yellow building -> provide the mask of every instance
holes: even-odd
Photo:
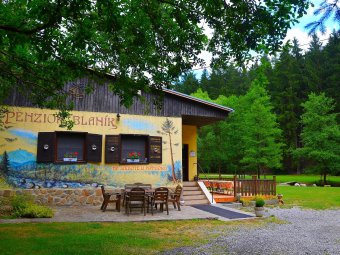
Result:
[[[0,157],[8,160],[8,178],[15,186],[26,188],[40,187],[75,188],[87,186],[107,185],[117,188],[122,187],[127,183],[143,182],[158,186],[172,186],[185,181],[192,180],[197,173],[197,128],[226,118],[231,109],[170,90],[164,90],[163,107],[158,110],[152,103],[155,96],[143,93],[145,100],[136,99],[130,109],[120,106],[118,97],[114,95],[104,86],[97,86],[91,95],[80,94],[82,81],[75,83],[67,85],[66,89],[70,92],[69,100],[73,101],[75,107],[72,113],[72,117],[75,124],[71,132],[59,127],[59,122],[53,110],[34,108],[27,98],[14,94],[8,98],[7,102],[9,109],[3,119],[5,127],[0,133]],[[78,91],[76,96],[73,91]]]

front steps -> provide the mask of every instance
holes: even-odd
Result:
[[[183,192],[182,197],[185,202],[185,205],[189,205],[206,204],[210,204],[210,203],[197,183],[198,182],[192,181],[188,181],[190,182],[183,182]]]

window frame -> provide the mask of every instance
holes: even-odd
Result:
[[[149,135],[145,134],[119,134],[120,140],[120,145],[119,143],[120,151],[119,160],[119,164],[124,165],[145,165],[150,164],[149,153]],[[145,158],[149,159],[146,161],[148,162],[129,162],[123,161],[123,137],[144,137],[145,139],[144,150],[145,148]]]
[[[55,139],[54,162],[52,163],[57,164],[63,164],[67,165],[72,164],[84,164],[88,163],[87,158],[87,149],[86,151],[87,145],[87,136],[88,132],[69,131],[55,131]],[[78,160],[73,162],[69,161],[66,161],[58,160],[58,134],[71,134],[82,135],[84,139],[83,146],[83,160]]]

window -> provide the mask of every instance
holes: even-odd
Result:
[[[39,132],[38,135],[37,158],[37,163],[62,163],[66,164],[73,163],[79,163],[94,162],[99,163],[102,159],[102,135],[85,133],[86,132],[64,132],[59,131],[55,132]]]
[[[148,163],[148,152],[147,148],[148,144],[148,136],[138,135],[121,135],[121,163]]]
[[[105,163],[137,164],[158,163],[162,163],[162,137],[158,136],[138,135],[132,135],[122,134],[120,135],[106,135],[105,140]]]
[[[63,133],[59,133],[58,131],[57,136],[57,157],[56,161],[69,162],[84,162],[85,160],[85,148],[86,134],[82,133],[67,133],[69,132]]]

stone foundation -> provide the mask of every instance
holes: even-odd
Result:
[[[7,190],[0,190],[0,197],[10,197],[16,194],[28,194],[33,196],[36,203],[40,204],[61,206],[66,205],[68,206],[73,205],[93,205],[97,206],[101,204],[103,200],[102,193],[100,188],[89,188],[87,189],[29,189]]]

